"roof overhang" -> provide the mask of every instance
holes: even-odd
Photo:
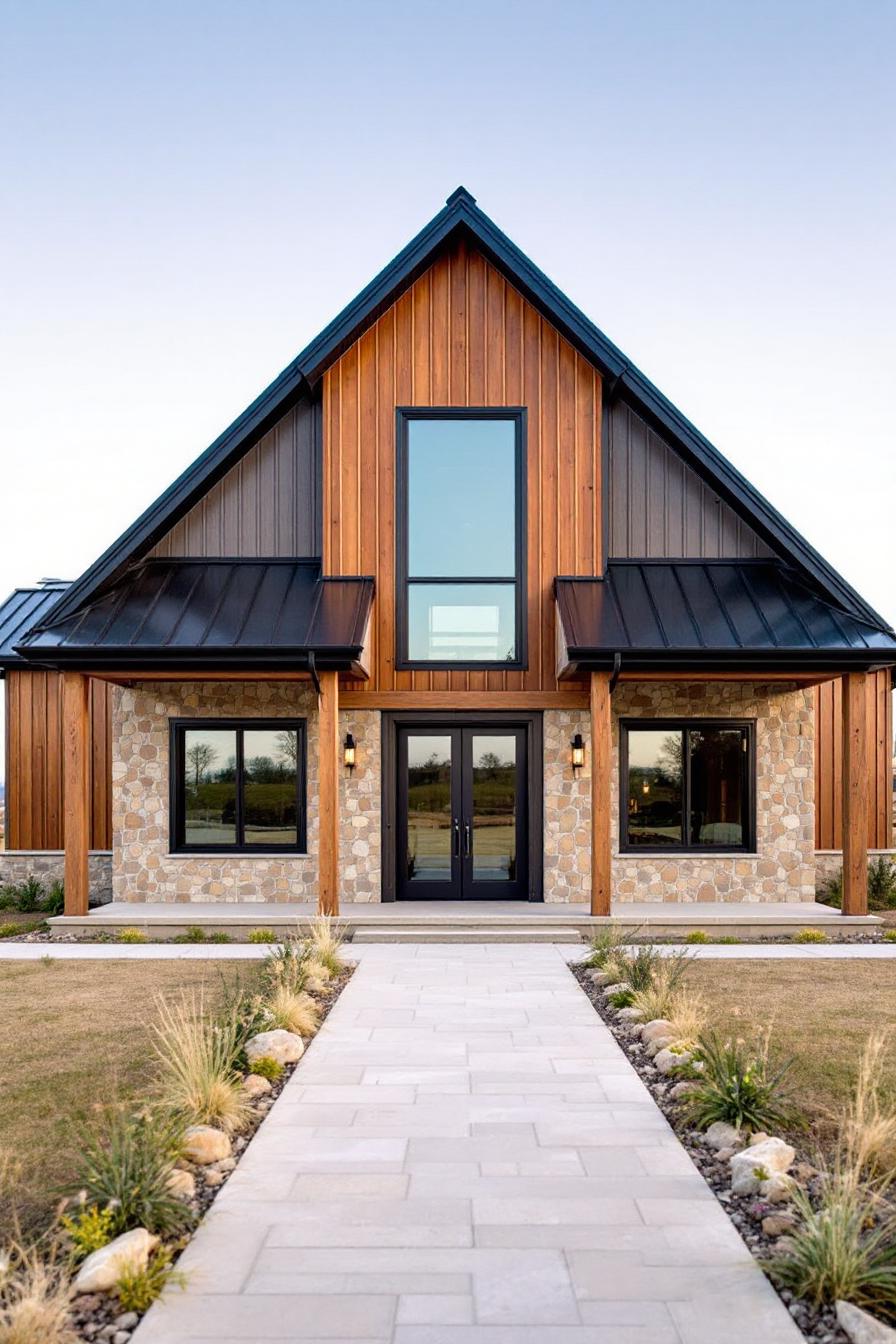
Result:
[[[566,677],[601,669],[627,678],[637,674],[775,676],[804,681],[896,665],[896,638],[884,627],[874,626],[825,602],[792,572],[778,562],[765,560],[725,561],[610,561],[604,577],[559,577],[555,580],[558,675]]]

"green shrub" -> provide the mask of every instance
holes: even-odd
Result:
[[[29,875],[16,889],[16,898],[18,910],[23,913],[35,913],[41,910],[46,897],[46,892],[42,882],[33,875]]]
[[[172,1251],[165,1246],[153,1253],[144,1269],[124,1268],[120,1274],[115,1289],[122,1312],[145,1313],[157,1298],[170,1286],[185,1287],[186,1277],[183,1272],[175,1270],[172,1264]]]
[[[182,1141],[182,1125],[170,1117],[147,1111],[131,1115],[116,1106],[108,1112],[99,1127],[86,1135],[76,1189],[83,1189],[88,1204],[113,1210],[114,1235],[139,1226],[163,1236],[177,1232],[190,1222],[190,1214],[185,1204],[169,1191],[167,1182],[179,1155]]]
[[[896,909],[896,863],[887,856],[879,856],[869,862],[867,888],[869,909],[873,910]]]
[[[821,944],[829,942],[827,936],[822,930],[806,928],[799,931],[793,938],[793,942],[801,944]]]
[[[15,890],[11,885],[6,884],[0,887],[0,910],[8,910],[17,909],[17,904]]]
[[[783,1089],[783,1081],[790,1064],[772,1068],[769,1063],[767,1038],[758,1049],[749,1049],[743,1040],[723,1040],[714,1033],[702,1033],[697,1042],[697,1057],[704,1067],[693,1074],[697,1085],[684,1099],[685,1112],[690,1122],[704,1130],[717,1121],[723,1121],[743,1130],[754,1132],[787,1125],[793,1120],[793,1111]]]
[[[689,944],[706,944],[710,942],[709,934],[702,930],[693,930],[687,934],[684,941]]]
[[[836,908],[842,908],[842,869],[824,879],[816,891],[816,899],[820,902]]]
[[[23,926],[10,922],[0,924],[0,939],[11,937],[24,931]]]
[[[249,1073],[260,1076],[272,1082],[276,1081],[284,1074],[284,1066],[272,1057],[268,1056],[260,1056],[249,1063]]]
[[[883,941],[890,943],[896,942],[896,928],[886,930],[883,934]]]
[[[216,944],[226,944],[232,942],[231,935],[223,931],[213,931],[208,937],[208,942]]]
[[[111,1207],[99,1208],[93,1205],[83,1205],[76,1213],[63,1216],[60,1221],[71,1243],[73,1259],[80,1260],[109,1243],[115,1235],[115,1215]]]
[[[63,915],[65,906],[64,885],[62,881],[57,879],[50,884],[44,907],[45,912],[48,917],[54,917]]]
[[[852,1173],[836,1171],[825,1173],[817,1205],[798,1187],[791,1196],[800,1222],[787,1239],[787,1249],[769,1261],[766,1268],[779,1285],[815,1305],[832,1304],[841,1298],[890,1321],[896,1320],[896,1216],[890,1211],[883,1211],[873,1189],[855,1180]]]
[[[603,969],[609,958],[620,951],[628,942],[627,934],[618,926],[610,925],[600,929],[591,939],[591,951],[583,963],[585,966],[596,969]]]
[[[116,939],[117,943],[130,944],[143,944],[148,942],[148,935],[142,930],[135,927],[126,927],[121,929],[117,932]]]
[[[625,979],[634,991],[649,989],[654,982],[656,967],[666,960],[665,954],[657,948],[651,945],[639,945],[634,955],[627,958]]]
[[[172,940],[176,943],[185,944],[200,944],[206,942],[206,936],[204,930],[199,926],[188,926],[184,933],[177,936]]]
[[[740,944],[741,940],[737,935],[724,935],[718,937],[714,940],[717,944],[724,945]]]
[[[618,1009],[633,1006],[635,995],[632,989],[624,989],[616,992],[609,997],[609,1002],[613,1008]]]
[[[277,943],[277,936],[273,931],[267,928],[255,928],[249,932],[247,940],[249,943],[260,944]]]

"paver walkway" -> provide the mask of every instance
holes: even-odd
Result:
[[[799,1332],[619,1048],[572,978],[558,948],[522,946],[386,946],[365,947],[357,971],[183,1257],[190,1284],[153,1308],[133,1337],[138,1344],[255,1344],[259,1341],[361,1341],[384,1344],[799,1344]]]

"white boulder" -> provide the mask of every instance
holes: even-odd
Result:
[[[864,1310],[848,1302],[837,1300],[835,1307],[837,1322],[853,1344],[896,1344],[896,1330],[883,1323]]]
[[[660,1051],[666,1049],[675,1044],[675,1038],[671,1034],[663,1036],[654,1036],[645,1047],[648,1058],[655,1058]]]
[[[661,1074],[666,1075],[672,1073],[674,1069],[689,1062],[692,1058],[692,1052],[686,1049],[676,1050],[670,1047],[666,1047],[659,1050],[654,1059],[654,1063]]]
[[[189,1201],[194,1198],[196,1186],[194,1177],[191,1172],[177,1168],[170,1173],[166,1183],[169,1192],[179,1199]]]
[[[599,987],[603,987],[611,982],[613,977],[610,973],[602,969],[596,969],[589,972],[589,977],[593,984]]]
[[[114,1288],[124,1270],[139,1271],[147,1266],[150,1254],[160,1239],[143,1228],[136,1228],[122,1234],[106,1245],[90,1254],[83,1262],[74,1281],[74,1290],[77,1294],[109,1291]]]
[[[769,1178],[760,1182],[759,1193],[764,1200],[772,1204],[787,1202],[791,1197],[796,1184],[794,1178],[786,1173],[778,1172],[769,1176]]]
[[[271,1084],[269,1080],[260,1075],[250,1074],[245,1077],[243,1084],[243,1090],[250,1099],[255,1099],[265,1095],[271,1091]]]
[[[751,1146],[736,1154],[730,1159],[731,1187],[733,1193],[747,1195],[759,1192],[762,1184],[771,1180],[773,1176],[787,1172],[795,1159],[795,1150],[779,1138],[767,1138],[761,1143]]]
[[[256,1034],[246,1043],[245,1052],[250,1062],[263,1057],[271,1058],[282,1065],[298,1062],[304,1051],[304,1045],[301,1036],[280,1028]]]
[[[200,1166],[208,1165],[231,1155],[231,1141],[227,1134],[217,1128],[206,1125],[192,1125],[185,1132],[183,1146],[183,1155],[190,1161]]]
[[[645,1024],[642,1029],[641,1035],[642,1039],[645,1043],[649,1043],[658,1038],[670,1037],[672,1030],[671,1023],[664,1019],[653,1019]]]
[[[703,1136],[703,1140],[706,1145],[718,1151],[728,1148],[738,1149],[743,1146],[743,1139],[739,1129],[723,1121],[717,1121],[710,1125]]]
[[[630,1023],[639,1021],[643,1016],[643,1010],[632,1006],[630,1007],[624,1007],[618,1010],[616,1014],[618,1020],[623,1022]]]

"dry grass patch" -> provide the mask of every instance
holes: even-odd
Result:
[[[752,1038],[767,1028],[770,1034],[770,1047],[775,1058],[793,1060],[787,1080],[798,1108],[820,1134],[830,1133],[832,1115],[841,1115],[851,1100],[869,1033],[883,1031],[889,1034],[878,1064],[883,1093],[896,1095],[896,962],[835,960],[829,961],[722,961],[700,960],[689,966],[687,987],[705,999],[710,1019],[720,1034]]]
[[[154,1061],[151,1032],[156,994],[175,995],[184,990],[204,991],[209,1008],[221,1000],[224,984],[232,984],[239,974],[240,966],[208,962],[58,961],[0,964],[0,1150],[20,1159],[21,1175],[17,1182],[21,1214],[26,1229],[42,1230],[57,1201],[57,1191],[73,1179],[85,1137],[78,1120],[96,1105],[144,1094]],[[0,1200],[0,1237],[9,1235],[11,1210]]]

